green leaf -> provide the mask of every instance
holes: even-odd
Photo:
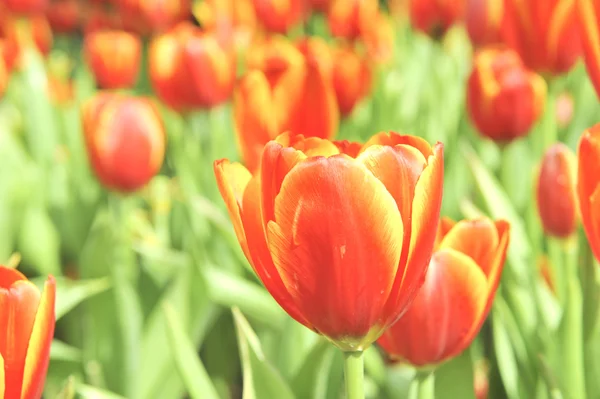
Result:
[[[520,399],[519,386],[519,382],[520,376],[516,357],[513,350],[509,335],[496,307],[493,311],[493,320],[492,325],[494,340],[494,349],[497,359],[498,367],[503,384],[509,399]]]
[[[242,399],[259,399],[266,398],[289,399],[294,398],[294,394],[278,372],[268,361],[265,357],[261,347],[260,341],[246,319],[238,308],[233,308],[232,310],[238,336],[238,342],[240,350],[240,356],[242,360],[244,390]]]
[[[322,399],[326,398],[329,376],[335,349],[327,340],[321,338],[314,344],[312,349],[306,357],[300,368],[291,382],[291,386],[297,398],[316,399]]]
[[[58,320],[68,313],[81,303],[88,299],[109,289],[111,285],[109,278],[102,278],[87,280],[72,280],[65,278],[58,278],[56,282],[57,289],[56,298],[56,319]]]
[[[474,384],[474,377],[473,364],[470,350],[465,350],[463,354],[445,363],[436,369],[435,374],[435,399],[453,399],[457,398],[466,399],[475,399]]]
[[[67,380],[65,384],[55,397],[55,399],[74,399],[75,397],[76,390],[75,385],[75,378],[71,375]]]
[[[184,330],[182,325],[173,307],[166,302],[163,306],[163,311],[167,321],[166,325],[169,344],[175,356],[175,361],[180,374],[191,397],[195,398],[218,399],[219,397],[209,377],[207,372],[197,354],[197,351]]]
[[[87,399],[127,399],[117,394],[106,390],[99,389],[89,385],[79,384],[76,389],[78,394],[82,396]]]
[[[33,204],[27,210],[21,223],[17,246],[18,249],[21,254],[23,263],[32,266],[40,273],[45,275],[50,274],[57,276],[61,275],[60,260],[60,238],[57,230],[48,214],[42,206],[38,204]]]
[[[50,357],[51,360],[67,361],[74,362],[81,362],[82,358],[82,354],[80,349],[69,345],[61,341],[54,339],[51,344]]]

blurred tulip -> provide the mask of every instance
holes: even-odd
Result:
[[[1,100],[3,96],[8,84],[9,76],[9,71],[5,61],[4,58],[0,57],[0,98]],[[2,49],[1,42],[0,44],[0,50]]]
[[[36,399],[42,396],[49,360],[50,349],[55,327],[55,279],[50,275],[44,285],[43,293],[22,274],[16,270],[0,266],[0,365],[0,378],[3,397],[7,399]]]
[[[540,276],[547,287],[555,296],[557,293],[557,287],[556,280],[552,266],[549,258],[545,255],[541,255],[538,259],[538,268]]]
[[[462,353],[471,343],[479,331],[489,312],[498,286],[506,255],[509,239],[509,224],[504,221],[494,221],[483,219],[458,222],[446,233],[436,245],[436,249],[430,261],[424,283],[406,313],[382,335],[378,342],[390,357],[406,361],[417,367],[437,365]]]
[[[476,399],[487,399],[489,392],[489,367],[485,361],[481,360],[475,363],[474,370],[474,391]]]
[[[82,110],[82,122],[89,159],[100,182],[108,188],[121,192],[132,192],[144,186],[160,169],[164,159],[166,137],[163,125],[158,111],[149,99],[122,95],[110,92],[101,92],[83,104]]]
[[[460,20],[464,14],[465,0],[410,0],[410,19],[413,27],[418,30],[429,35],[434,38],[441,38],[451,26]]]
[[[234,118],[237,141],[246,166],[253,172],[258,166],[262,149],[266,143],[285,131],[313,137],[330,138],[335,135],[339,121],[339,117],[332,77],[333,60],[329,49],[323,40],[314,38],[300,41],[295,48],[285,37],[273,37],[251,48],[248,53],[248,66],[250,70],[239,82],[234,97]]]
[[[83,22],[82,22],[85,34],[100,30],[118,30],[124,28],[122,19],[119,13],[114,10],[107,9],[106,7],[97,5],[92,5],[87,7],[84,15]]]
[[[537,202],[539,215],[546,234],[561,238],[567,238],[576,232],[578,216],[576,194],[577,162],[574,154],[565,144],[557,143],[548,148],[543,158],[537,184]]]
[[[254,5],[255,12],[258,19],[267,31],[278,33],[285,33],[291,28],[301,22],[304,18],[306,13],[305,6],[305,0],[252,0]]]
[[[170,107],[181,112],[197,108],[214,107],[224,102],[231,96],[235,80],[235,55],[232,49],[221,44],[214,33],[204,32],[199,28],[190,23],[185,22],[178,25],[170,31],[153,39],[149,52],[149,71],[152,84],[159,98]]]
[[[332,1],[333,0],[308,0],[308,3],[313,11],[316,11],[327,12],[329,8]]]
[[[44,12],[48,6],[50,0],[0,0],[0,6],[3,4],[10,13],[25,15],[29,16],[39,14]]]
[[[93,73],[99,87],[103,89],[112,89],[129,88],[135,85],[139,71],[140,65],[142,44],[140,38],[136,35],[124,31],[112,30],[105,30],[88,33],[85,37],[84,46],[85,57],[88,65]]]
[[[577,0],[578,11],[580,23],[580,36],[586,68],[589,76],[595,88],[597,94],[600,98],[600,56],[599,52],[600,48],[600,0]]]
[[[573,96],[568,92],[563,92],[558,95],[555,102],[556,121],[559,128],[563,129],[569,126],[573,118],[574,114],[574,108],[575,108]]]
[[[251,0],[208,0],[203,2],[195,3],[193,10],[194,16],[202,28],[207,31],[215,32],[222,43],[231,44],[238,50],[246,49],[249,45],[256,26],[256,17],[253,5]]]
[[[395,46],[395,33],[394,28],[389,16],[382,13],[379,13],[375,18],[372,24],[368,24],[362,31],[362,38],[369,56],[374,62],[385,64],[391,62],[393,58]]]
[[[192,7],[191,0],[114,0],[117,4],[124,23],[126,27],[135,32],[141,34],[160,33],[168,30],[181,22],[190,20]]]
[[[346,38],[352,40],[358,38],[363,30],[369,28],[375,21],[379,11],[377,0],[332,0],[327,14],[330,31],[333,36]]]
[[[17,18],[15,15],[0,15],[0,37],[3,37],[3,55],[9,70],[21,67],[21,60],[24,50],[33,46],[43,55],[47,55],[52,47],[53,39],[52,32],[45,16],[41,15],[32,16],[25,20]]]
[[[596,258],[600,261],[600,123],[584,131],[580,139],[578,150],[578,174],[577,185],[579,205],[580,212],[586,235]]]
[[[546,96],[546,84],[542,77],[525,68],[518,55],[510,49],[490,48],[481,51],[476,55],[472,72],[468,80],[467,95],[467,106],[470,117],[482,135],[498,142],[507,142],[527,134],[536,120],[541,116]]]
[[[347,115],[352,112],[356,104],[369,94],[371,88],[372,72],[368,59],[363,55],[359,55],[357,51],[350,47],[340,47],[335,50],[333,57],[334,62],[333,75],[333,80],[336,96],[338,106],[342,115]]]
[[[57,1],[52,1],[46,13],[47,18],[53,32],[58,33],[71,33],[75,31],[80,27],[82,16],[82,11],[83,6],[80,0],[59,0]]]
[[[582,53],[579,32],[578,20],[574,1],[554,0],[505,0],[505,13],[503,22],[502,33],[503,42],[518,52],[527,67],[543,74],[557,75],[568,71],[575,63]]]
[[[347,142],[339,146],[325,139],[291,136],[286,133],[266,145],[263,152],[261,168],[254,176],[240,164],[223,160],[215,161],[215,172],[220,191],[225,201],[243,252],[268,291],[289,315],[307,327],[325,336],[341,349],[347,351],[364,350],[405,311],[422,282],[434,242],[442,195],[443,173],[443,152],[441,143],[432,148],[422,138],[383,133],[374,136],[362,147],[357,157],[340,153],[340,148],[355,148]]]
[[[501,42],[501,26],[504,15],[504,0],[466,0],[465,13],[465,21],[468,34],[473,45],[477,47],[492,44],[496,44]]]

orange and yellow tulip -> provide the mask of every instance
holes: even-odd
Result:
[[[100,31],[90,32],[85,36],[84,47],[85,57],[99,87],[103,89],[114,89],[129,88],[135,85],[139,71],[140,65],[142,44],[140,38],[136,35],[128,32],[116,30],[98,30]]]
[[[257,18],[261,23],[264,28],[268,31],[278,33],[286,33],[288,30],[302,21],[306,15],[305,4],[305,0],[252,0]]]
[[[134,191],[145,185],[161,168],[165,152],[165,143],[166,137],[162,121],[158,111],[150,100],[145,98],[122,95],[110,92],[101,92],[85,102],[82,108],[82,121],[86,145],[90,161],[94,171],[101,183],[110,189],[125,193]]]
[[[188,20],[191,16],[192,5],[190,0],[114,0],[119,8],[119,12],[126,27],[135,32],[141,34],[160,33],[168,30],[181,22]]]
[[[443,220],[440,226],[435,252],[431,258],[424,282],[412,304],[401,318],[383,334],[378,343],[392,359],[402,360],[418,367],[435,366],[458,355],[468,347],[480,329],[489,312],[498,286],[506,255],[509,239],[509,225],[504,221],[494,221],[484,218],[478,220],[462,221],[455,223],[447,219]]]
[[[367,96],[371,88],[372,73],[372,69],[368,59],[363,55],[359,54],[355,48],[343,46],[336,49],[334,53],[333,82],[338,106],[340,111],[343,116],[350,114],[353,110],[356,104],[360,102],[363,98]]]
[[[153,39],[149,53],[149,69],[150,79],[158,97],[166,104],[177,111],[185,111],[197,108],[206,108],[215,106],[224,102],[231,96],[235,80],[235,54],[232,48],[222,44],[214,32],[205,32],[188,22],[182,22],[170,31]]]
[[[504,0],[466,0],[465,11],[465,22],[468,34],[471,41],[476,47],[492,44],[496,44],[501,42],[501,27],[504,14]]]
[[[45,56],[49,53],[53,43],[53,35],[49,23],[45,16],[40,14],[28,17],[26,23],[21,23],[15,15],[5,14],[0,14],[0,36],[5,39],[4,57],[9,69],[20,68],[22,55],[25,49],[32,47]]]
[[[538,211],[545,233],[549,235],[565,239],[575,233],[577,228],[578,214],[576,194],[577,164],[575,154],[565,145],[561,143],[556,143],[547,150],[543,158],[537,182],[537,199]]]
[[[585,232],[596,259],[600,260],[600,123],[584,131],[580,139],[578,150],[578,170],[577,187],[580,213]]]
[[[422,282],[434,243],[442,196],[443,174],[443,148],[440,143],[432,147],[421,138],[390,133],[378,133],[362,146],[355,143],[338,143],[314,137],[292,136],[285,132],[264,147],[260,170],[253,175],[242,165],[223,159],[214,163],[218,186],[226,204],[240,244],[246,257],[269,292],[288,314],[303,325],[323,335],[343,350],[361,350],[367,347],[405,311]]]
[[[378,4],[378,0],[332,0],[327,13],[329,27],[333,36],[346,38],[352,40],[360,37],[363,31],[373,25],[379,12]]]
[[[443,36],[448,29],[462,18],[464,12],[465,0],[410,0],[410,17],[411,23],[414,28],[435,38]]]
[[[467,108],[472,121],[482,135],[498,142],[507,142],[527,134],[542,112],[546,95],[546,84],[543,78],[525,67],[516,52],[510,49],[498,48],[488,48],[480,51],[475,58],[473,69],[467,83]]]
[[[502,29],[502,38],[504,42],[518,53],[528,67],[542,74],[557,75],[569,71],[582,53],[575,1],[566,0],[505,0],[505,12]]]
[[[389,16],[383,13],[379,13],[374,19],[373,22],[363,29],[361,38],[365,46],[368,55],[374,62],[382,64],[388,63],[393,59],[395,44],[395,31],[391,20]]]
[[[0,396],[7,399],[41,399],[49,361],[50,348],[54,332],[55,322],[55,279],[49,275],[42,292],[22,274],[16,270],[0,266]]]
[[[596,0],[577,0],[578,11],[580,23],[580,35],[584,58],[587,71],[590,78],[595,88],[596,92],[600,97],[600,24],[599,20],[600,14],[600,1]]]

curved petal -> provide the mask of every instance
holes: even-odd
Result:
[[[303,314],[319,332],[331,339],[339,346],[346,349],[359,349],[370,343],[361,341],[378,322],[394,280],[400,255],[403,232],[401,219],[395,202],[382,183],[360,164],[345,155],[326,158],[313,158],[300,163],[286,176],[275,204],[275,220],[268,223],[268,241],[274,262],[281,275],[285,285]]]
[[[49,359],[50,349],[55,327],[55,300],[56,286],[54,277],[50,276],[46,281],[36,314],[25,360],[23,380],[23,390],[21,395],[21,399],[35,399],[41,397],[43,391]]]
[[[337,146],[340,152],[349,156],[355,159],[359,154],[362,148],[363,144],[356,142],[352,142],[345,140],[341,141],[334,141],[333,144]]]
[[[249,262],[252,263],[251,257],[248,248],[247,240],[241,218],[241,212],[244,193],[252,177],[250,173],[245,167],[238,163],[231,163],[226,159],[222,159],[214,162],[214,170],[219,190],[224,200],[233,225],[236,236],[245,255]]]
[[[2,266],[0,266],[0,288],[8,289],[16,282],[20,280],[27,280],[25,276],[21,273],[18,270]]]
[[[420,137],[409,135],[401,135],[395,132],[381,132],[374,135],[363,145],[361,152],[363,152],[370,147],[376,145],[391,146],[393,147],[400,144],[404,144],[409,146],[414,147],[420,151],[427,160],[433,153],[431,146],[427,141]]]
[[[0,397],[4,398],[5,396],[5,377],[4,364],[4,360],[2,354],[0,354]]]
[[[584,132],[579,142],[578,155],[578,177],[577,186],[580,210],[585,231],[591,247],[597,259],[600,259],[600,237],[595,230],[591,210],[591,197],[599,185],[600,181],[600,125],[597,125]]]
[[[436,251],[438,249],[443,239],[448,233],[456,224],[456,222],[451,219],[447,217],[442,217],[440,220],[437,233],[434,247]]]
[[[384,333],[378,342],[391,356],[404,359],[416,366],[423,366],[437,364],[450,357],[451,353],[458,353],[465,349],[473,338],[471,327],[477,320],[485,307],[487,296],[487,286],[485,276],[471,258],[452,249],[444,249],[435,253],[431,259],[425,282],[404,316]]]

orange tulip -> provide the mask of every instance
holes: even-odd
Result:
[[[231,48],[221,44],[217,36],[210,32],[204,32],[199,28],[190,23],[183,22],[167,33],[153,39],[149,50],[150,78],[153,86],[158,96],[165,104],[178,111],[186,111],[194,108],[213,107],[226,101],[232,93],[235,80],[235,54]]]
[[[475,46],[480,46],[499,43],[501,42],[501,26],[504,15],[504,0],[466,0],[465,13],[465,21],[468,34],[471,41]]]
[[[393,59],[395,43],[395,33],[394,28],[389,16],[380,12],[374,19],[372,23],[367,25],[366,29],[363,29],[361,38],[365,45],[368,56],[375,62],[383,64],[390,62]]]
[[[52,29],[56,33],[71,33],[77,30],[80,25],[82,17],[82,8],[83,6],[79,0],[60,0],[51,2],[46,14],[47,18]]]
[[[144,186],[159,171],[162,164],[165,152],[165,133],[159,113],[150,100],[138,97],[127,96],[109,92],[102,92],[85,102],[82,108],[83,127],[89,159],[98,178],[107,188],[122,192],[132,192]]]
[[[179,23],[188,20],[191,16],[191,0],[114,0],[117,4],[124,23],[129,29],[137,33],[146,34],[166,31],[173,27]]]
[[[329,8],[332,1],[333,0],[308,0],[311,9],[315,11],[327,12]]]
[[[355,39],[361,36],[362,31],[374,23],[379,11],[377,0],[332,0],[327,14],[329,27],[332,35],[349,39]]]
[[[465,0],[410,0],[410,19],[414,28],[435,38],[443,36],[447,30],[463,16],[465,4]]]
[[[0,396],[7,399],[36,399],[41,397],[43,391],[49,359],[50,348],[54,332],[55,322],[55,279],[49,275],[42,292],[22,274],[16,270],[0,266]]]
[[[573,96],[568,92],[566,91],[561,93],[556,97],[555,106],[556,121],[559,128],[563,129],[569,126],[573,118],[574,114],[575,105]]]
[[[245,49],[249,45],[256,26],[256,17],[253,5],[251,0],[210,0],[199,3],[196,3],[193,9],[194,16],[204,30],[215,32],[220,39],[221,42],[234,45],[237,50]]]
[[[267,31],[278,33],[285,33],[291,28],[301,22],[305,16],[305,0],[252,0],[254,5],[255,12],[258,19]]]
[[[557,287],[555,274],[553,270],[552,265],[549,258],[545,255],[541,255],[538,259],[538,268],[539,274],[544,283],[549,290],[555,295],[557,294]]]
[[[565,145],[561,143],[556,143],[547,150],[543,158],[537,184],[537,202],[539,215],[546,234],[562,238],[568,237],[576,232],[578,215],[576,200],[576,192],[575,188],[577,171],[576,157],[572,151]]]
[[[505,13],[502,31],[502,37],[504,42],[519,53],[525,64],[530,68],[540,73],[555,75],[567,72],[575,63],[582,53],[579,34],[579,24],[574,1],[554,0],[505,0]]]
[[[507,142],[527,134],[533,124],[539,117],[543,109],[546,92],[546,83],[540,76],[525,68],[517,54],[510,49],[490,48],[481,50],[476,56],[473,69],[467,83],[467,107],[472,120],[481,134],[493,140],[500,142]]]
[[[596,0],[577,0],[577,4],[579,13],[580,25],[580,35],[584,58],[588,74],[593,82],[597,94],[600,96],[600,25],[599,21],[600,13],[600,1]]]
[[[90,68],[94,75],[99,87],[106,89],[110,89],[129,88],[135,85],[140,67],[141,53],[142,44],[140,38],[136,35],[124,31],[114,30],[102,30],[88,33],[85,37],[84,46],[85,57]]]
[[[408,310],[397,322],[382,335],[378,342],[381,346],[392,358],[401,359],[419,367],[437,365],[458,355],[468,347],[479,331],[491,307],[500,280],[509,240],[509,225],[504,221],[494,222],[485,218],[479,220],[461,221],[455,224],[445,233],[438,235],[441,239],[436,244],[436,249],[430,261],[425,281]]]
[[[42,15],[34,15],[29,17],[25,23],[14,15],[6,14],[0,14],[0,36],[5,39],[4,57],[9,69],[17,68],[21,68],[21,60],[24,49],[33,45],[41,54],[46,55],[49,53],[53,42],[53,35],[47,19]]]
[[[16,14],[29,15],[33,15],[43,13],[49,4],[49,0],[0,0],[0,6],[4,5],[9,12]]]
[[[587,238],[595,255],[596,259],[600,260],[600,123],[584,131],[580,139],[578,150],[578,173],[577,186],[580,212]]]
[[[290,135],[286,133],[269,142],[264,148],[260,170],[253,175],[241,164],[220,160],[215,162],[215,172],[219,188],[227,206],[236,234],[244,253],[268,291],[289,315],[307,327],[323,335],[343,350],[361,350],[367,347],[404,312],[421,284],[434,242],[442,195],[443,173],[443,149],[441,143],[433,147],[419,137],[382,133],[374,136],[355,153],[358,144],[330,142],[324,139]]]
[[[372,73],[371,66],[369,62],[364,55],[358,54],[356,50],[350,47],[339,47],[334,53],[333,83],[335,90],[338,106],[342,115],[347,115],[351,113],[358,102],[368,95],[371,88]]]

